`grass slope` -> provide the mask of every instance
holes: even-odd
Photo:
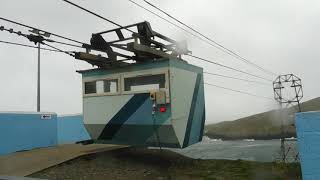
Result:
[[[288,109],[288,111],[283,111],[275,110],[262,113],[243,118],[233,121],[228,121],[222,122],[215,124],[207,125],[206,128],[205,134],[211,138],[234,139],[270,139],[279,138],[281,134],[280,128],[282,121],[285,125],[284,129],[286,137],[290,137],[295,136],[295,128],[293,125],[294,122],[293,115],[297,110],[297,105]],[[316,98],[311,100],[301,103],[301,107],[302,111],[315,111],[320,110],[320,98]]]

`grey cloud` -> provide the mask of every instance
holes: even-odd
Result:
[[[305,100],[319,96],[320,85],[316,83],[319,72],[319,31],[320,2],[316,0],[303,1],[293,0],[273,0],[267,1],[245,0],[217,0],[185,1],[181,0],[171,1],[157,1],[152,1],[178,18],[192,25],[197,29],[258,64],[277,73],[294,73],[302,78],[306,95]],[[53,1],[30,0],[26,2],[17,0],[2,0],[0,10],[2,16],[32,25],[79,40],[88,42],[91,33],[103,30],[114,28],[115,26],[57,0]],[[36,97],[36,50],[0,44],[0,111],[19,110],[31,111],[35,109]],[[78,113],[82,112],[81,91],[81,76],[74,71],[91,67],[87,64],[75,60],[63,54],[42,52],[42,106],[44,111],[53,111],[63,114]],[[249,66],[196,39],[125,0],[112,0],[106,1],[90,0],[73,0],[104,16],[124,25],[146,20],[151,22],[153,29],[176,39],[186,39],[194,54],[204,57],[257,74],[267,76],[262,72]],[[234,119],[276,108],[277,103],[211,87],[206,87],[207,123]],[[215,77],[205,76],[206,81],[232,88],[250,92],[260,95],[272,97],[272,86],[263,86]],[[190,62],[204,67],[204,70],[247,78],[247,76],[194,60],[190,60]],[[26,40],[0,31],[0,39],[31,44]],[[1,21],[0,24],[19,29],[21,28]],[[64,49],[73,49],[68,47]]]

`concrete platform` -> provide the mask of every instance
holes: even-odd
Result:
[[[4,156],[0,156],[0,175],[11,176],[27,176],[34,173],[56,165],[83,155],[106,151],[123,148],[127,146],[100,144],[85,145],[74,144],[65,145],[54,147],[44,148],[31,150],[29,151],[19,152]]]
[[[22,177],[8,176],[0,176],[0,179],[3,180],[46,180],[48,179],[44,179],[32,178]]]

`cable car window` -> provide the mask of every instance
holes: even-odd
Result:
[[[96,82],[94,81],[92,82],[85,82],[85,94],[92,94],[96,93]]]
[[[99,94],[103,94],[104,92],[104,81],[100,80],[96,81],[96,93]]]
[[[104,92],[107,93],[114,93],[118,92],[118,80],[116,79],[112,80],[104,80]]]
[[[157,74],[159,75],[154,75],[142,76],[134,77],[124,78],[124,81],[125,91],[143,91],[156,90],[161,88],[165,88],[165,74]]]

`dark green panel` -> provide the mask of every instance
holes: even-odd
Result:
[[[99,139],[96,141],[100,143],[115,144],[120,144],[136,146],[158,146],[158,142],[156,137],[155,130],[157,127],[150,125],[122,125],[118,132],[112,139],[113,140],[107,140]],[[163,147],[171,147],[180,148],[177,138],[171,125],[160,125],[162,126],[158,126],[158,132],[160,145]]]

